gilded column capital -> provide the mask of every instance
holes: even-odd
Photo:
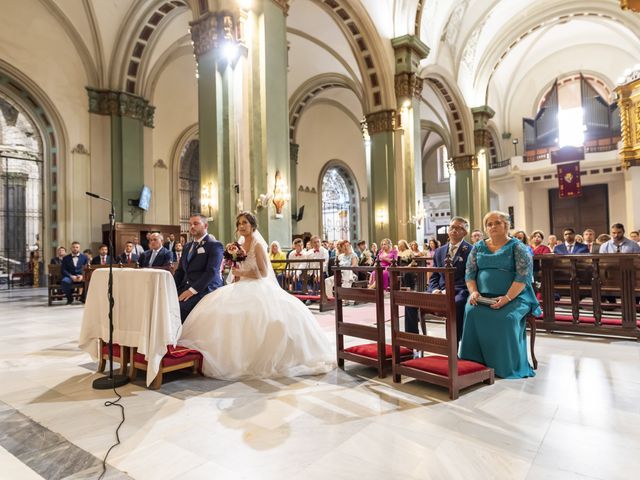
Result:
[[[419,77],[416,73],[403,72],[395,75],[395,93],[397,99],[406,98],[408,99],[413,98],[420,100],[423,86],[423,79]]]
[[[190,30],[195,56],[199,57],[208,52],[218,48],[225,43],[234,43],[243,46],[245,41],[244,28],[247,14],[243,11],[238,9],[237,11],[230,11],[208,12],[196,20],[190,22]]]
[[[453,157],[448,160],[448,164],[450,171],[457,172],[466,170],[470,170],[478,168],[478,161],[476,155],[463,155],[461,156]]]
[[[153,128],[155,107],[150,105],[147,100],[139,96],[124,92],[94,89],[90,87],[86,87],[89,99],[89,112],[101,115],[116,116],[126,117],[141,120],[146,127]]]
[[[392,132],[395,130],[396,116],[396,110],[383,110],[366,115],[366,127],[369,136],[383,132]]]
[[[620,5],[623,10],[632,10],[630,11],[640,12],[640,0],[620,0]]]
[[[619,153],[622,166],[626,169],[631,167],[640,165],[640,70],[636,70],[626,77],[626,83],[618,86],[615,90],[617,97],[617,103],[619,108],[621,121],[621,139]]]

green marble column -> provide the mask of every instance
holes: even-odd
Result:
[[[366,116],[367,129],[369,140],[369,151],[367,161],[368,195],[369,203],[369,242],[379,242],[384,238],[389,237],[393,242],[397,241],[398,229],[398,215],[396,201],[396,170],[394,136],[396,111],[392,110],[386,110],[373,113]]]
[[[136,207],[129,205],[129,201],[138,200],[144,181],[144,127],[153,128],[153,116],[155,108],[149,105],[148,101],[138,96],[129,93],[106,90],[100,90],[87,87],[89,99],[89,113],[111,116],[111,155],[112,177],[112,195],[117,221],[129,223],[144,223],[143,212]]]
[[[408,241],[416,239],[421,243],[424,237],[423,222],[424,210],[423,205],[421,135],[420,111],[423,80],[417,76],[417,72],[421,60],[427,57],[430,49],[420,39],[412,35],[406,35],[390,40],[394,49],[396,70],[395,81],[395,90],[400,123],[396,128],[401,133],[398,138],[399,146],[396,167],[398,196],[397,201],[398,223],[398,239],[402,238]]]
[[[490,181],[489,173],[490,153],[489,151],[491,138],[491,134],[488,127],[488,122],[495,114],[494,110],[487,105],[475,108],[471,108],[474,120],[474,141],[478,167],[474,172],[475,176],[474,183],[476,203],[479,207],[475,217],[472,221],[476,227],[484,216],[490,209]]]
[[[449,159],[450,180],[451,216],[460,216],[469,220],[471,224],[471,228],[481,228],[479,223],[475,220],[478,215],[479,210],[478,206],[474,202],[473,170],[477,168],[477,158],[473,155],[464,155]]]

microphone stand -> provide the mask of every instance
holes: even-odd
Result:
[[[108,354],[109,360],[109,376],[98,378],[92,382],[93,389],[110,389],[125,385],[130,382],[128,376],[119,374],[114,375],[113,370],[113,308],[114,304],[113,289],[113,260],[114,254],[113,237],[113,233],[115,221],[115,211],[113,201],[90,192],[85,192],[89,196],[108,202],[111,208],[109,216],[109,264],[108,293],[109,311],[108,315],[109,321]],[[124,357],[121,346],[121,362]],[[100,355],[103,355],[101,350]]]

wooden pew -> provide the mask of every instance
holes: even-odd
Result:
[[[65,294],[62,290],[61,281],[62,280],[61,265],[49,264],[48,267],[48,305],[51,306],[53,301],[62,300],[66,300]],[[72,294],[75,300],[81,300],[83,296],[83,290],[84,282],[75,282],[73,285],[73,292]]]
[[[328,298],[326,294],[323,271],[324,260],[320,259],[302,259],[302,260],[290,259],[286,260],[273,260],[271,263],[275,271],[284,269],[284,273],[277,275],[278,282],[283,289],[303,301],[311,300],[310,301],[318,302],[320,313],[334,309],[336,304],[334,300]]]
[[[399,383],[404,375],[448,388],[449,396],[452,400],[457,398],[461,389],[481,382],[494,384],[494,370],[476,362],[458,359],[457,345],[454,268],[450,266],[444,268],[426,267],[389,267],[391,292],[392,350],[393,382]],[[445,338],[437,337],[426,334],[407,333],[400,328],[399,313],[400,306],[417,308],[421,311],[437,315],[445,318]],[[408,271],[423,275],[429,272],[439,272],[445,276],[446,294],[434,294],[423,292],[402,290],[398,277]],[[403,347],[432,354],[423,357],[406,360],[402,358],[401,351]]]
[[[535,255],[535,260],[540,262],[540,277],[543,317],[536,320],[537,327],[551,332],[556,331],[589,334],[628,337],[640,340],[640,327],[638,323],[638,307],[637,300],[640,295],[640,254],[615,254],[557,255]],[[571,307],[570,315],[563,315],[557,312],[558,307]],[[608,303],[602,298],[614,298],[617,303]],[[618,312],[622,320],[617,320],[612,312]]]
[[[341,286],[343,272],[351,271],[355,273],[376,271],[376,278],[381,278],[383,268],[378,263],[376,267],[334,267],[335,283],[335,309],[337,362],[339,367],[344,369],[345,360],[347,360],[377,368],[379,377],[384,378],[391,364],[391,346],[386,343],[385,325],[384,292],[383,282],[376,282],[376,289],[363,288],[355,285],[349,288]],[[372,303],[376,305],[374,325],[366,325],[344,321],[343,305],[344,301],[355,301],[359,303]],[[344,336],[364,339],[374,342],[345,348],[344,343]],[[413,350],[403,349],[403,358],[412,358]]]

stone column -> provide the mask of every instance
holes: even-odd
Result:
[[[479,107],[472,108],[472,112],[474,120],[474,141],[478,168],[473,171],[474,204],[478,206],[475,216],[471,221],[475,228],[481,228],[481,222],[483,217],[490,209],[489,171],[491,134],[488,128],[488,122],[495,114],[494,110],[487,105]]]
[[[417,37],[410,34],[390,40],[394,49],[396,70],[395,81],[395,91],[400,123],[397,127],[396,186],[398,194],[396,207],[398,218],[398,237],[394,241],[403,238],[409,241],[417,239],[421,245],[424,238],[424,214],[422,182],[422,166],[420,109],[423,80],[416,75],[421,60],[427,57],[430,49]]]
[[[369,138],[369,150],[367,158],[368,197],[369,201],[369,242],[378,242],[386,237],[391,238],[393,242],[397,241],[398,228],[398,215],[396,205],[396,171],[394,150],[395,110],[385,110],[367,114],[366,119],[366,127]]]
[[[297,197],[297,170],[299,154],[299,144],[289,143],[290,159],[290,175],[291,183],[290,187],[291,195],[291,202],[292,224],[295,225],[297,221],[298,206]]]
[[[474,184],[473,186],[474,169],[477,170],[477,157],[469,154],[450,158],[449,161],[450,183],[451,211],[452,216],[460,216],[468,219],[471,223],[471,228],[481,228],[480,223],[475,220],[477,218],[478,206],[474,204]]]
[[[117,221],[131,223],[144,223],[142,212],[138,209],[129,205],[129,200],[138,200],[144,181],[144,128],[153,128],[153,116],[155,109],[147,100],[133,94],[108,90],[100,90],[87,87],[89,99],[89,112],[94,114],[111,116],[111,194],[114,204]]]

